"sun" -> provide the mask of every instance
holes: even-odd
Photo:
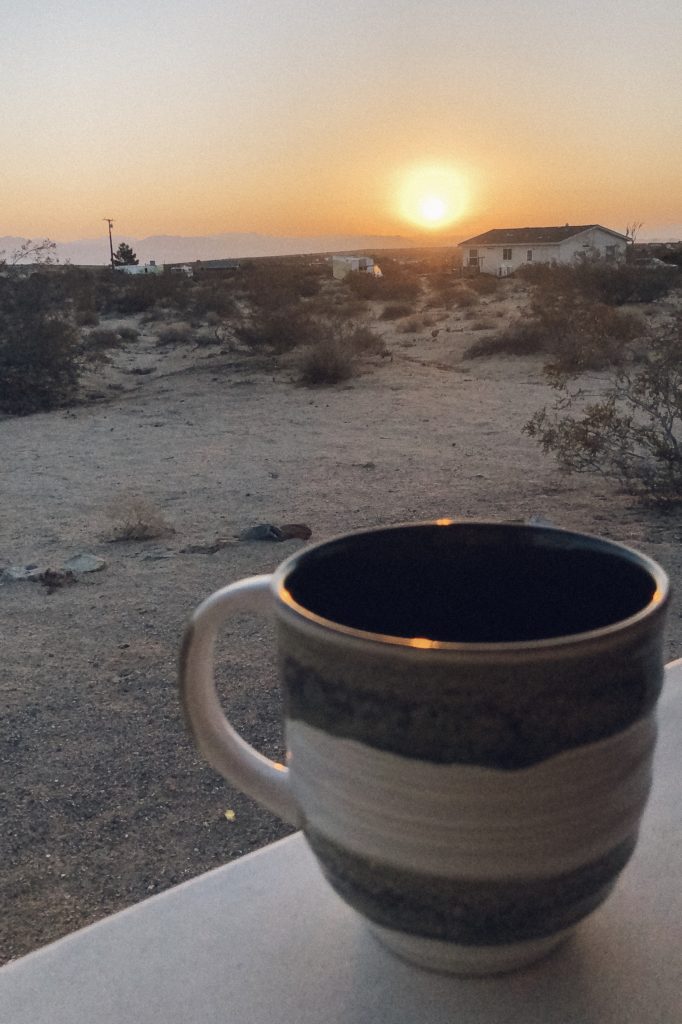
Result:
[[[468,188],[463,174],[453,167],[442,165],[420,165],[398,173],[395,191],[395,203],[396,211],[400,217],[423,229],[436,230],[449,225],[462,217],[468,207]]]
[[[447,220],[448,207],[446,202],[438,196],[432,195],[426,195],[419,201],[419,211],[422,218],[425,222],[437,225]]]

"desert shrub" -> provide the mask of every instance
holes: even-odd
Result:
[[[344,277],[344,282],[356,299],[365,300],[380,298],[383,294],[382,289],[382,279],[362,271],[352,271]]]
[[[519,272],[522,278],[532,284],[539,295],[568,298],[614,306],[630,303],[649,303],[663,297],[680,281],[677,269],[653,268],[631,263],[614,263],[603,260],[593,260],[585,259],[572,264],[537,264],[525,266]]]
[[[585,293],[592,293],[596,300],[611,305],[622,305],[626,303],[649,303],[666,296],[678,279],[677,271],[673,268],[669,270],[638,266],[630,263],[613,265],[606,263],[595,262],[577,266],[577,277]]]
[[[378,277],[359,271],[354,271],[348,274],[343,280],[346,285],[357,298],[390,301],[414,302],[421,292],[421,284],[418,276],[413,270],[405,269],[396,261],[384,256],[379,260],[383,276]]]
[[[442,272],[431,276],[429,281],[431,288],[431,294],[426,304],[431,308],[435,308],[444,307],[448,309],[454,304],[456,293],[458,289],[458,279],[454,276],[452,272]]]
[[[598,369],[626,361],[630,353],[630,343],[644,331],[641,321],[632,314],[618,311],[606,305],[569,293],[553,293],[545,291],[535,294],[531,303],[531,324],[544,339],[542,350],[552,357],[552,366],[564,372]]]
[[[479,357],[500,354],[519,355],[544,354],[551,358],[549,364],[555,371],[567,373],[618,365],[626,362],[632,354],[632,343],[643,334],[644,328],[639,319],[631,314],[623,313],[602,304],[566,300],[564,296],[544,295],[534,301],[530,317],[513,322],[497,335],[475,341],[464,353],[469,357]]]
[[[315,344],[310,346],[302,352],[298,362],[299,378],[299,383],[309,386],[328,386],[343,382],[351,378],[355,371],[353,353],[337,337],[329,337]]]
[[[565,472],[594,472],[616,480],[629,492],[660,502],[680,501],[682,497],[682,321],[681,317],[666,333],[650,338],[647,352],[637,365],[619,367],[613,377],[594,397],[571,377],[551,372],[550,377],[558,397],[552,407],[539,410],[525,425],[524,431],[541,445],[544,452],[553,454]]]
[[[287,309],[298,304],[301,298],[310,297],[319,293],[322,272],[299,261],[266,259],[251,262],[246,265],[238,280],[248,301],[254,308],[267,311]]]
[[[411,267],[405,267],[396,260],[384,256],[379,259],[383,277],[377,279],[380,285],[380,296],[387,300],[414,302],[421,292],[421,284],[418,273]]]
[[[95,349],[106,349],[120,346],[123,340],[119,331],[103,327],[99,327],[87,333],[84,339],[88,348]]]
[[[489,274],[480,273],[470,277],[467,282],[469,288],[476,292],[479,295],[490,295],[497,291],[499,283],[499,279]]]
[[[272,310],[267,309],[256,311],[250,323],[237,326],[234,330],[235,335],[239,341],[253,349],[266,348],[275,353],[284,353],[300,345],[310,345],[321,339],[322,335],[320,322],[299,305]]]
[[[189,324],[183,323],[175,323],[158,330],[156,343],[160,347],[169,347],[192,344],[194,341],[194,333]]]
[[[99,322],[99,315],[93,310],[76,310],[74,314],[75,323],[79,326],[96,326]]]
[[[125,343],[131,343],[139,340],[140,334],[138,330],[130,326],[125,325],[118,328],[117,332],[121,340]]]
[[[384,307],[380,317],[381,320],[394,320],[408,316],[414,312],[414,308],[412,305],[405,303],[393,303]]]
[[[508,328],[496,335],[478,339],[465,349],[463,355],[467,358],[485,357],[500,354],[507,354],[520,356],[539,353],[545,351],[545,334],[537,321],[519,321],[511,324]]]
[[[154,539],[170,535],[175,532],[159,510],[147,500],[139,497],[122,497],[110,512],[113,524],[106,538],[111,542]]]
[[[416,317],[411,317],[396,328],[399,333],[416,333],[419,331],[422,322]]]
[[[469,287],[463,287],[457,289],[453,294],[453,299],[456,305],[463,309],[469,308],[475,305],[479,302],[479,295]]]
[[[196,283],[191,290],[191,299],[190,304],[193,314],[205,317],[209,315],[221,317],[233,315],[236,309],[234,295],[234,284],[230,278],[207,278]]]
[[[98,327],[83,336],[81,342],[79,351],[85,363],[94,364],[105,364],[111,362],[110,353],[112,349],[120,349],[124,343],[118,331],[108,328]]]
[[[52,285],[39,273],[25,279],[0,278],[0,411],[21,415],[62,406],[73,400],[77,393],[81,367],[78,336],[66,309],[55,304]]]
[[[226,340],[219,328],[212,330],[207,329],[199,331],[194,335],[194,345],[198,348],[203,348],[220,345],[224,344]]]
[[[338,329],[335,336],[355,355],[384,355],[387,351],[384,340],[367,327],[351,323]]]
[[[491,320],[484,317],[475,318],[470,328],[475,331],[486,330],[490,330],[494,328],[494,325]]]
[[[124,316],[147,312],[154,307],[165,306],[172,309],[183,310],[187,309],[191,299],[192,282],[183,275],[167,273],[130,275],[120,272],[108,272],[97,277],[97,296],[98,306],[101,312],[118,314]]]

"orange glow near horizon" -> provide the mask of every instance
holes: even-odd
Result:
[[[608,5],[591,5],[578,20],[559,4],[453,5],[442,0],[398,8],[352,0],[342,5],[314,5],[306,0],[262,0],[257,4],[216,4],[211,0],[157,0],[141,5],[124,0],[112,6],[72,0],[67,4],[14,4],[5,11],[0,46],[0,115],[3,125],[0,236],[48,237],[63,241],[99,237],[103,216],[112,216],[122,237],[254,233],[278,237],[375,236],[441,244],[495,227],[597,222],[622,232],[628,222],[643,221],[642,237],[682,236],[679,143],[682,103],[679,81],[680,15],[677,3],[654,0],[655,16],[646,5],[625,4],[615,23]],[[632,74],[632,67],[655,67],[656,75]]]

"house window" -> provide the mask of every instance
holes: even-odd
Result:
[[[478,266],[479,261],[478,252],[478,248],[471,248],[469,251],[469,266]]]
[[[611,260],[615,260],[617,253],[617,249],[616,245],[607,245],[605,248],[605,253],[606,259]]]
[[[531,249],[527,250],[527,262],[532,262],[533,260],[533,251],[534,250]]]
[[[502,259],[505,261],[512,261],[512,248],[503,248],[502,255]]]

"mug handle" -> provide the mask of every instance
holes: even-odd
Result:
[[[273,597],[269,575],[259,575],[244,579],[218,590],[202,602],[193,613],[184,633],[180,659],[180,694],[186,722],[199,750],[214,769],[230,782],[288,823],[300,826],[301,814],[292,792],[288,768],[260,754],[237,733],[224,714],[217,696],[213,671],[215,644],[219,629],[225,620],[238,612],[271,613]]]

